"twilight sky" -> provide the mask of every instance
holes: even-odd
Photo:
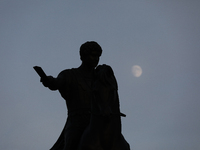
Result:
[[[67,116],[65,103],[57,91],[50,91],[39,82],[39,77],[31,67],[38,65],[42,67],[47,74],[55,76],[64,69],[78,67],[81,62],[79,58],[79,48],[82,43],[93,40],[98,42],[104,50],[99,64],[109,64],[113,69],[118,80],[121,111],[128,116],[122,119],[123,134],[133,150],[200,150],[200,66],[200,41],[200,0],[194,0],[127,0],[123,1],[117,0],[109,0],[96,1],[90,0],[80,1],[61,0],[57,1],[51,0],[0,0],[0,7],[0,130],[0,150],[47,150],[55,143],[63,128]],[[135,77],[130,70],[135,65],[139,65],[144,73],[139,77]]]

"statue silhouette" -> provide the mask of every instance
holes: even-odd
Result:
[[[113,124],[112,123],[113,129],[115,126],[120,134],[120,141],[116,140],[119,144],[121,140],[122,143],[129,147],[127,143],[121,134],[121,123],[120,116],[124,116],[119,110],[119,103],[118,98],[116,99],[117,90],[115,90],[115,99],[113,102],[111,99],[110,103],[117,102],[115,105],[117,107],[113,108],[104,104],[101,106],[99,104],[101,100],[105,102],[106,97],[104,92],[110,92],[111,88],[107,88],[104,86],[99,87],[102,83],[107,82],[111,82],[111,85],[116,88],[117,83],[116,80],[112,81],[108,78],[102,78],[101,74],[105,74],[108,72],[103,72],[104,68],[110,68],[112,73],[112,70],[109,66],[105,65],[97,67],[100,57],[102,53],[102,49],[98,43],[93,41],[85,43],[81,45],[80,50],[80,58],[82,62],[78,68],[67,69],[60,72],[56,78],[51,76],[47,76],[44,72],[40,67],[36,66],[34,68],[41,77],[41,81],[45,87],[47,87],[51,90],[59,90],[61,96],[65,99],[68,112],[68,115],[66,123],[57,141],[50,150],[78,150],[76,149],[84,150],[83,146],[77,146],[80,145],[86,144],[83,139],[88,139],[86,129],[87,131],[90,129],[92,121],[92,117],[95,113],[100,114],[109,120],[109,118],[117,118],[115,117],[111,117],[114,113],[114,116],[118,116],[118,121]],[[95,105],[99,105],[100,111],[97,108],[99,107],[94,107]],[[96,95],[97,93],[103,95],[99,97]],[[113,73],[112,79],[115,79]],[[105,138],[101,135],[102,140]],[[93,143],[86,143],[91,145]],[[98,99],[103,96],[104,98]],[[98,103],[94,102],[98,100]],[[122,150],[128,150],[127,148]],[[104,121],[103,117],[101,120]]]

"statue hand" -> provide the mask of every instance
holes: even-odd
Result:
[[[43,78],[41,77],[40,83],[41,81],[42,83],[45,87],[49,87],[53,78],[52,76],[47,76]]]

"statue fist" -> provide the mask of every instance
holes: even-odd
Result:
[[[41,81],[42,83],[45,87],[49,87],[53,78],[52,76],[48,76],[44,77],[41,77],[40,83]]]

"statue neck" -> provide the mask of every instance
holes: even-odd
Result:
[[[83,62],[79,68],[81,72],[85,77],[92,78],[94,77],[94,74],[95,68],[92,68],[86,65],[84,65]]]

